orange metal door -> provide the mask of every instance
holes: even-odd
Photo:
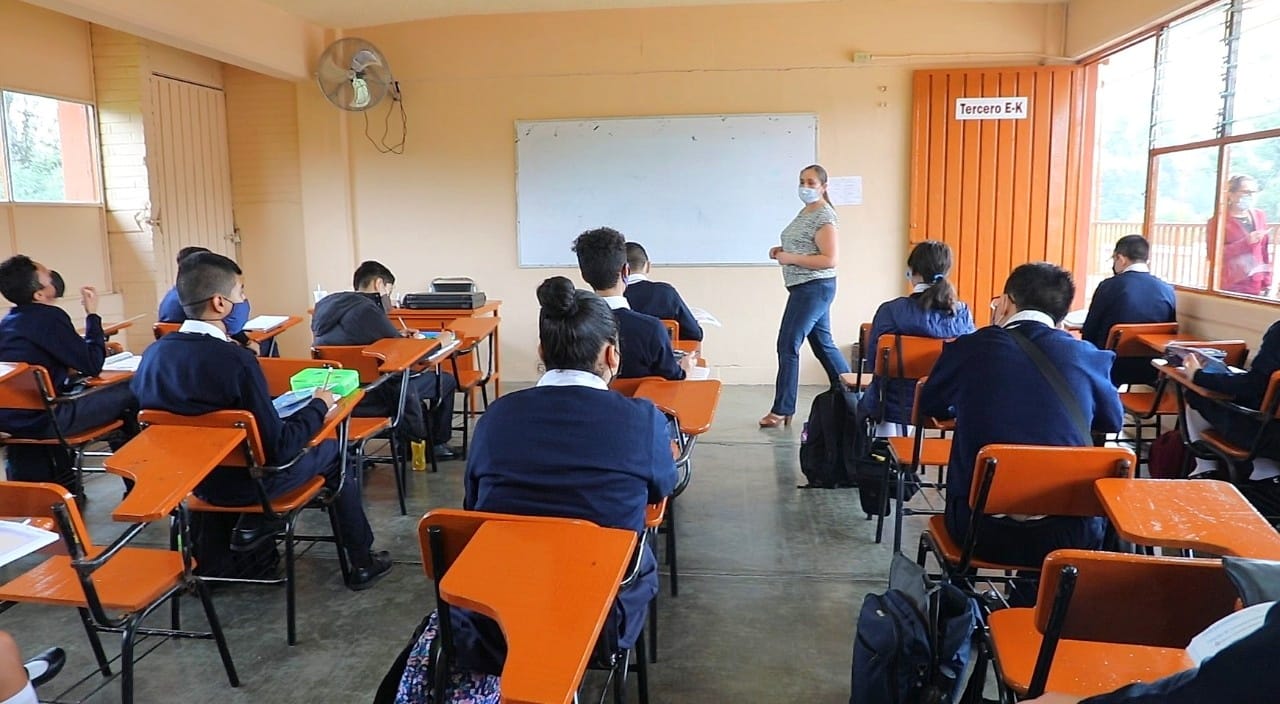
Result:
[[[917,71],[914,75],[914,120],[910,199],[909,238],[911,245],[927,239],[941,240],[952,246],[955,262],[953,278],[961,299],[971,304],[978,324],[987,322],[986,302],[1001,292],[1006,275],[1021,262],[1048,260],[1075,272],[1081,290],[1087,268],[1088,176],[1091,172],[1093,104],[1096,72],[1091,66],[1046,67]],[[956,119],[957,98],[1026,97],[1027,109],[1024,119]]]

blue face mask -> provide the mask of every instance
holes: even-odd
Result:
[[[250,304],[248,300],[234,303],[231,312],[224,318],[223,322],[229,335],[241,332],[244,326],[250,318]]]
[[[810,204],[815,203],[822,198],[822,196],[818,189],[801,186],[798,189],[798,194],[801,200],[806,204]]]

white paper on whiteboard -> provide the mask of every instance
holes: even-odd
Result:
[[[862,177],[858,176],[831,177],[828,182],[828,193],[834,205],[838,206],[853,205],[861,205],[863,201],[862,186]]]

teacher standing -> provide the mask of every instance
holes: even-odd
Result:
[[[795,411],[799,371],[799,349],[805,338],[833,384],[850,369],[832,341],[830,327],[830,306],[836,294],[836,269],[838,254],[837,216],[827,194],[828,175],[824,167],[814,164],[800,171],[798,195],[805,205],[781,234],[781,246],[772,247],[768,255],[780,264],[788,296],[777,339],[778,366],[773,407],[759,422],[760,427],[770,428],[789,424]]]

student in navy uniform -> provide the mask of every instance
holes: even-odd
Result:
[[[661,319],[674,320],[679,323],[679,340],[701,341],[704,335],[700,325],[676,289],[669,283],[650,281],[648,277],[651,267],[647,253],[643,246],[635,242],[626,242],[626,254],[630,273],[627,277],[624,295],[633,310]]]
[[[1196,384],[1204,388],[1231,396],[1233,403],[1253,409],[1261,408],[1271,375],[1280,368],[1280,320],[1268,328],[1247,372],[1242,374],[1210,373],[1202,370],[1197,358],[1190,356],[1184,359],[1185,368]],[[1206,429],[1212,428],[1231,443],[1244,447],[1253,446],[1261,426],[1260,422],[1241,413],[1232,411],[1216,401],[1188,392],[1186,396],[1189,407],[1185,415],[1188,434],[1192,442],[1198,441]],[[1273,421],[1269,428],[1258,457],[1253,460],[1251,468],[1244,469],[1249,474],[1239,485],[1241,492],[1265,516],[1280,517],[1280,430]],[[1191,476],[1203,476],[1217,471],[1217,461],[1198,458]]]
[[[1017,344],[1007,328],[1015,328],[1039,348],[1065,380],[1093,433],[1119,432],[1123,409],[1108,376],[1115,353],[1097,349],[1057,328],[1065,316],[1076,291],[1070,273],[1054,265],[1042,262],[1020,265],[1008,276],[1003,295],[994,301],[993,324],[946,344],[922,391],[922,412],[939,418],[954,417],[957,423],[948,470],[945,520],[948,531],[959,540],[970,529],[969,491],[979,449],[994,443],[1089,447],[1093,438],[1081,435],[1059,395],[1029,355]],[[1103,519],[1053,516],[1029,519],[982,517],[981,537],[974,554],[988,561],[1039,565],[1048,553],[1059,548],[1093,549],[1102,546]],[[1019,589],[1023,599],[1036,596]]]
[[[1120,323],[1163,323],[1176,322],[1176,303],[1174,290],[1169,284],[1150,273],[1148,262],[1150,248],[1146,239],[1140,235],[1129,235],[1119,239],[1115,246],[1112,261],[1113,276],[1101,282],[1094,293],[1081,333],[1082,339],[1090,342],[1100,349],[1106,348],[1111,328]],[[1156,373],[1148,358],[1136,357],[1116,358],[1110,375],[1114,385],[1131,384],[1150,384],[1155,381]]]
[[[1219,702],[1237,704],[1266,704],[1275,701],[1280,688],[1280,669],[1275,666],[1276,653],[1280,651],[1280,602],[1268,610],[1263,624],[1255,631],[1228,646],[1203,662],[1198,668],[1190,669],[1154,682],[1131,684],[1109,693],[1084,698],[1050,692],[1022,704],[1206,704]]]
[[[231,338],[243,346],[250,347],[252,343],[243,328],[250,318],[250,305],[247,299],[237,305],[224,321]],[[163,297],[158,307],[157,320],[163,323],[182,323],[187,319],[175,284]],[[211,250],[200,246],[189,246],[180,249],[176,258],[180,274],[182,262],[190,255]]]
[[[333,293],[316,303],[312,320],[313,344],[317,346],[369,345],[381,339],[401,337],[407,332],[394,326],[388,317],[389,299],[396,279],[387,267],[376,261],[364,261],[353,274],[353,291]],[[447,444],[451,436],[454,399],[457,383],[453,376],[447,373],[424,372],[411,378],[402,419],[402,431],[411,440],[430,440],[437,459],[451,459],[456,455]],[[378,387],[357,409],[357,416],[390,416],[399,402],[399,384],[385,383]],[[423,402],[428,400],[436,401],[432,416],[432,437],[428,438]]]
[[[952,251],[948,245],[940,241],[927,240],[913,247],[907,261],[906,277],[912,288],[912,294],[882,303],[874,315],[866,346],[862,353],[867,368],[874,369],[879,351],[876,346],[880,336],[894,333],[910,336],[948,339],[971,333],[975,329],[971,313],[966,304],[957,300],[955,288],[947,278],[952,266]],[[892,380],[886,392],[887,406],[880,415],[880,380],[874,378],[859,401],[859,412],[864,416],[883,418],[875,434],[880,437],[903,434],[903,426],[908,425],[914,397],[915,380]]]
[[[553,276],[538,287],[540,357],[547,370],[534,388],[510,393],[495,401],[480,419],[466,464],[464,509],[585,519],[606,527],[643,531],[646,504],[659,502],[673,491],[677,478],[664,416],[649,402],[612,393],[607,384],[619,371],[618,326],[607,305],[596,294],[576,289],[567,278]],[[649,545],[645,545],[640,577],[618,596],[602,636],[615,640],[620,649],[633,646],[642,628],[648,605],[658,589],[656,561]],[[492,620],[460,609],[452,610],[460,668],[499,675],[506,650],[500,629]]]
[[[671,380],[683,380],[695,362],[696,353],[687,355],[676,361],[668,332],[659,319],[632,310],[624,294],[626,286],[625,279],[629,272],[623,235],[613,228],[603,227],[582,233],[574,242],[573,249],[577,256],[582,277],[614,312],[620,333],[622,361],[618,376],[624,378],[656,376]]]
[[[22,362],[43,366],[48,372],[55,389],[60,393],[73,391],[72,370],[82,375],[93,376],[101,373],[106,353],[106,342],[101,319],[97,313],[98,297],[94,287],[81,287],[81,302],[86,314],[84,336],[78,334],[68,314],[55,304],[56,296],[49,269],[24,255],[17,255],[0,263],[0,291],[14,306],[0,322],[0,362]],[[71,435],[121,419],[125,421],[124,436],[129,437],[137,433],[136,401],[127,384],[117,383],[86,393],[75,401],[54,406],[58,424],[64,435]],[[9,446],[6,451],[10,480],[55,481],[56,468],[70,461],[65,457],[55,457],[51,467],[47,448]],[[53,438],[56,433],[46,411],[0,410],[0,431],[27,438]]]
[[[286,461],[303,449],[323,424],[327,411],[336,401],[330,392],[318,389],[311,403],[282,420],[273,406],[260,365],[252,353],[229,341],[224,320],[244,296],[240,268],[231,259],[205,251],[184,259],[176,284],[187,318],[178,332],[164,336],[148,349],[131,384],[141,407],[186,415],[198,415],[228,409],[247,410],[254,414],[270,465]],[[373,535],[362,507],[358,471],[350,470],[336,501],[338,524],[353,571],[348,587],[355,590],[368,588],[392,567],[388,552],[372,552]],[[320,474],[331,487],[341,482],[340,447],[331,439],[312,448],[294,466],[263,479],[270,496],[281,496]],[[213,471],[193,492],[209,503],[232,506],[257,503],[257,493],[245,469],[225,468]],[[244,514],[231,541],[245,551],[274,534],[279,527],[263,521],[259,514]]]

